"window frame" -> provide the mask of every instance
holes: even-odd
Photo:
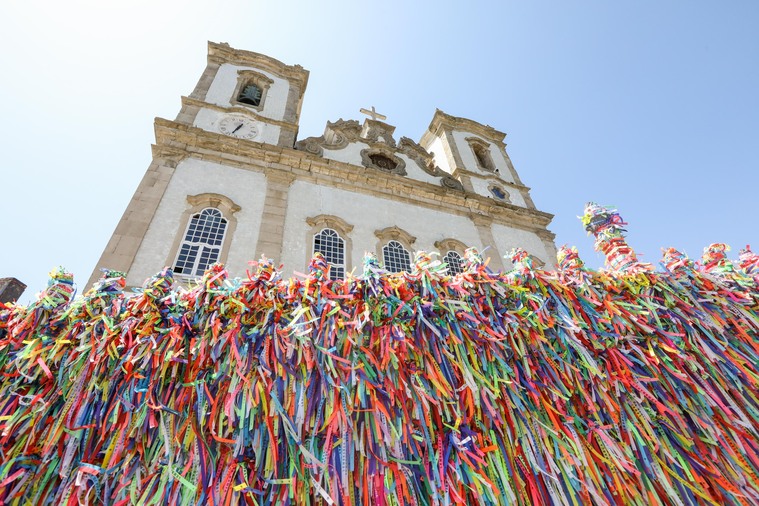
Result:
[[[333,229],[328,227],[324,227],[317,233],[312,236],[312,256],[316,254],[317,250],[317,239],[333,234],[334,236],[339,242],[341,250],[339,254],[342,256],[342,263],[339,264],[331,261],[329,253],[325,247],[321,248],[326,251],[319,251],[324,257],[330,267],[329,273],[330,279],[344,279],[346,274],[346,254],[345,239],[342,238],[338,232]],[[337,275],[336,270],[342,270],[341,275]]]
[[[371,147],[373,148],[362,149],[360,153],[362,160],[362,165],[365,167],[375,169],[382,172],[392,174],[403,176],[407,176],[407,171],[405,170],[406,162],[392,151],[385,148]],[[394,168],[390,169],[383,168],[375,164],[375,163],[372,159],[373,156],[381,156],[386,158],[396,164]]]
[[[384,229],[375,231],[375,235],[379,240],[377,244],[376,252],[377,258],[381,259],[383,265],[387,268],[385,261],[384,247],[392,241],[399,243],[406,251],[409,255],[409,268],[413,269],[414,256],[415,250],[413,246],[417,238],[396,226],[392,226]]]
[[[317,216],[307,218],[306,221],[310,228],[306,230],[306,244],[311,244],[310,255],[306,260],[306,264],[314,257],[315,247],[314,241],[317,234],[321,233],[324,229],[331,229],[343,240],[344,246],[343,258],[344,262],[343,267],[346,276],[352,270],[352,240],[350,234],[354,227],[338,216],[322,214]],[[330,279],[334,279],[330,274]]]
[[[487,142],[477,137],[467,137],[466,140],[472,152],[475,162],[477,168],[485,172],[498,173],[496,165],[491,152],[491,145]],[[485,158],[484,162],[478,154],[478,150]]]
[[[465,252],[468,246],[459,240],[451,238],[447,238],[434,243],[435,246],[439,251],[441,255],[441,261],[444,262],[447,255],[452,252],[457,254],[463,263],[465,256]],[[462,266],[462,273],[464,270]],[[450,271],[447,272],[452,275]]]
[[[174,270],[193,217],[206,209],[212,208],[218,210],[226,221],[226,227],[216,262],[226,263],[231,242],[238,224],[235,215],[241,208],[226,196],[213,193],[205,193],[196,195],[187,196],[187,202],[188,206],[180,217],[175,238],[165,264],[171,266]],[[197,279],[200,275],[183,273],[175,274],[176,279]]]
[[[489,196],[499,202],[512,204],[510,192],[501,185],[493,183],[488,186],[488,190],[490,194]],[[504,198],[500,198],[495,194],[494,189],[498,189],[500,191],[504,194]]]
[[[174,273],[181,275],[198,276],[203,274],[198,271],[205,255],[208,255],[209,259],[203,271],[218,261],[227,231],[228,221],[218,209],[211,207],[206,207],[199,212],[192,215],[188,223],[173,266]],[[215,225],[213,218],[219,218],[216,235],[221,234],[221,241],[216,237],[210,237]],[[182,268],[184,272],[178,272],[180,261],[185,264]],[[188,249],[185,255],[185,260],[180,260],[187,245]],[[212,217],[210,222],[206,216]],[[209,236],[204,240],[203,235]],[[189,267],[189,273],[185,272]],[[199,241],[197,235],[201,236]],[[192,234],[192,238],[188,237]]]
[[[404,245],[395,239],[391,239],[382,246],[382,263],[385,269],[392,273],[410,272],[412,268],[412,260],[413,262],[412,253]],[[391,269],[389,265],[388,259],[386,255],[386,250],[392,247],[395,249],[399,249],[408,256],[408,269],[395,270]],[[396,246],[391,245],[398,245]]]
[[[232,96],[230,100],[230,104],[258,111],[263,111],[269,89],[275,81],[262,73],[251,70],[238,70],[238,80]],[[252,84],[255,85],[261,90],[261,98],[258,105],[256,106],[243,102],[238,101],[240,96],[245,87]]]

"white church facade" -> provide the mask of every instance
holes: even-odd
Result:
[[[303,271],[315,250],[323,253],[330,264],[333,278],[352,271],[360,272],[364,252],[374,252],[389,271],[408,270],[415,250],[438,252],[454,273],[465,249],[474,246],[491,258],[491,269],[510,268],[503,256],[515,247],[522,247],[541,263],[555,264],[554,236],[547,228],[553,216],[537,210],[505,151],[504,133],[471,120],[436,111],[429,126],[419,141],[394,135],[395,128],[372,109],[363,123],[353,120],[328,122],[323,135],[298,140],[299,119],[309,74],[303,67],[287,65],[265,55],[231,48],[226,44],[209,43],[208,64],[191,96],[182,97],[182,109],[174,121],[156,118],[153,160],[104,251],[88,284],[99,277],[101,267],[127,271],[127,286],[138,286],[165,266],[171,266],[179,278],[193,278],[214,262],[224,262],[232,276],[244,276],[249,261],[264,256],[284,265],[284,272]]]

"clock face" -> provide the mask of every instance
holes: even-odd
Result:
[[[226,116],[219,121],[219,131],[226,135],[244,139],[253,139],[259,135],[259,129],[255,122],[247,118],[240,116]]]

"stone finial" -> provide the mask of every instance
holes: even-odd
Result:
[[[654,268],[649,264],[639,262],[633,249],[626,243],[625,236],[626,229],[623,227],[628,224],[623,221],[617,210],[612,207],[605,207],[592,202],[587,202],[584,215],[580,218],[587,232],[595,237],[594,247],[596,251],[601,251],[606,257],[606,264],[611,271],[628,272],[650,271]]]

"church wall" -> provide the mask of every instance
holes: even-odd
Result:
[[[256,68],[227,64],[223,64],[219,69],[213,82],[210,87],[206,98],[207,102],[223,107],[229,107],[238,81],[238,70],[253,70],[270,78],[273,82],[267,91],[262,110],[255,112],[264,117],[279,120],[284,119],[289,91],[289,85],[288,81],[269,72]]]
[[[196,116],[193,126],[206,130],[218,132],[218,121],[228,114],[208,109],[201,109]],[[277,125],[256,121],[256,123],[259,133],[252,141],[277,145],[278,143],[281,131],[281,127]]]
[[[359,142],[355,143],[351,143],[343,148],[338,150],[324,149],[323,153],[323,157],[329,159],[348,163],[361,166],[361,156],[360,154],[361,150],[368,148],[367,144]]]
[[[349,235],[352,243],[351,260],[348,271],[354,268],[357,273],[361,273],[363,256],[366,251],[377,253],[377,246],[380,241],[374,232],[394,225],[416,237],[412,250],[436,251],[435,242],[447,238],[456,238],[468,246],[482,247],[476,227],[468,218],[398,202],[390,202],[385,199],[296,180],[289,189],[289,202],[285,224],[283,258],[286,272],[304,270],[311,256],[313,237],[308,233],[311,229],[305,219],[323,214],[338,216],[354,227]]]
[[[437,186],[440,184],[440,178],[432,176],[426,172],[414,161],[407,156],[400,154],[398,156],[403,159],[406,164],[407,177],[417,180],[433,184]]]
[[[143,240],[128,274],[127,284],[141,286],[144,280],[158,272],[165,266],[173,263],[175,259],[169,257],[177,235],[185,232],[186,223],[181,222],[184,212],[191,207],[186,197],[206,193],[216,193],[226,196],[241,208],[234,215],[238,223],[231,242],[226,263],[232,274],[242,276],[248,266],[247,262],[252,259],[258,237],[266,188],[266,180],[263,174],[224,166],[196,159],[188,158],[179,163]]]
[[[433,154],[435,164],[442,170],[448,173],[452,173],[452,168],[447,157],[446,157],[443,145],[443,140],[437,136],[432,142],[428,148],[427,151]]]
[[[329,159],[343,162],[358,166],[357,170],[362,170],[362,162],[361,151],[365,149],[369,149],[369,145],[361,142],[354,142],[339,150],[324,149],[323,153],[323,157]],[[417,163],[407,156],[400,153],[395,154],[405,162],[406,177],[438,186],[440,181],[439,177],[432,176],[425,172]]]
[[[499,176],[503,180],[509,182],[514,182],[506,161],[501,151],[496,144],[480,137],[467,132],[459,131],[453,131],[454,141],[458,147],[461,158],[466,168],[471,171],[489,175],[489,172],[481,170],[479,167],[474,154],[466,138],[471,137],[476,137],[481,139],[489,145],[489,152]]]
[[[545,246],[541,240],[536,234],[526,231],[512,228],[498,224],[492,224],[492,231],[496,246],[502,255],[506,255],[511,249],[518,247],[522,248],[530,254],[539,258],[547,264],[553,264],[555,261],[547,251]],[[506,269],[512,268],[510,262],[504,259],[504,264]],[[493,256],[491,252],[486,252],[484,256]]]
[[[487,179],[471,178],[471,183],[474,189],[475,193],[492,198],[492,194],[489,189],[490,184],[496,184],[509,194],[510,203],[523,207],[527,207],[524,199],[518,190],[507,185],[497,179]]]

